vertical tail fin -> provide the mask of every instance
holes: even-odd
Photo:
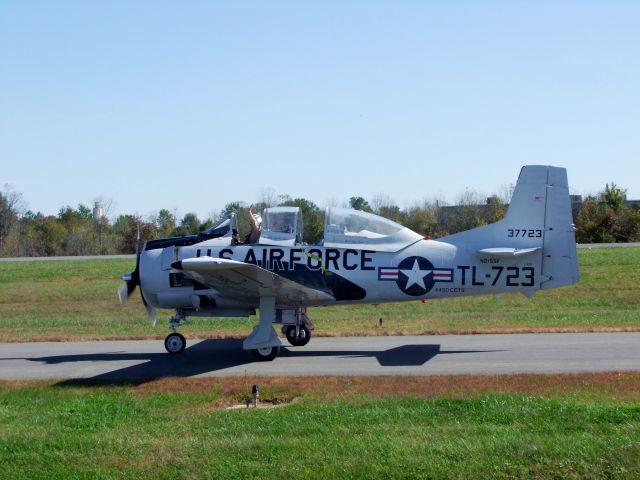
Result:
[[[552,166],[524,166],[521,171],[505,218],[501,221],[508,230],[525,228],[542,231],[542,266],[540,288],[545,289],[558,287],[575,283],[579,280],[579,275],[574,228],[571,208],[566,169]],[[517,241],[519,237],[510,239]]]

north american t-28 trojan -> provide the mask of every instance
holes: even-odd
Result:
[[[169,353],[180,353],[185,349],[186,339],[176,331],[189,317],[246,317],[259,311],[259,321],[242,345],[259,360],[273,360],[278,354],[282,343],[272,324],[281,324],[287,339],[294,346],[305,345],[310,339],[313,327],[306,313],[309,306],[371,304],[519,291],[530,297],[537,290],[554,288],[576,283],[579,278],[575,238],[566,169],[548,166],[524,166],[521,171],[505,217],[497,222],[434,240],[428,239],[392,221],[366,212],[341,208],[328,208],[325,213],[323,238],[318,244],[308,245],[302,242],[303,222],[301,211],[296,207],[274,207],[263,210],[261,231],[257,241],[245,244],[238,241],[236,216],[233,212],[202,234],[147,241],[137,256],[135,271],[122,277],[125,282],[118,292],[123,303],[139,284],[143,301],[155,325],[156,308],[176,309],[170,321],[171,332],[164,345]]]

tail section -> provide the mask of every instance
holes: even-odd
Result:
[[[579,280],[579,274],[574,230],[566,169],[552,166],[524,166],[521,170],[507,213],[503,219],[498,222],[440,239],[443,241],[470,248],[485,255],[506,256],[530,255],[542,251],[538,288],[545,289],[554,288],[575,283]]]
[[[501,222],[507,229],[507,236],[512,235],[509,239],[518,243],[523,240],[529,240],[533,230],[533,237],[542,248],[542,266],[540,282],[540,288],[545,289],[554,288],[575,283],[579,280],[579,274],[574,230],[566,169],[549,166],[524,166],[521,171],[507,214]],[[526,233],[521,231],[526,228]]]

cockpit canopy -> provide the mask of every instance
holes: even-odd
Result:
[[[259,243],[263,244],[278,245],[287,245],[291,246],[302,242],[303,225],[302,214],[299,207],[272,207],[264,209],[262,216],[262,225]]]
[[[343,208],[328,208],[325,213],[324,246],[343,248],[348,248],[359,245],[376,250],[387,251],[396,251],[423,238],[420,235],[401,225],[388,219],[362,211]]]
[[[373,214],[357,210],[342,208],[329,208],[325,211],[324,228],[324,236],[320,244],[326,247],[339,248],[351,248],[356,247],[380,251],[397,251],[421,239],[422,236],[395,222]],[[291,246],[302,244],[303,232],[303,223],[302,212],[299,207],[280,206],[267,208],[263,211],[261,232],[258,243],[262,245],[272,245]],[[238,237],[238,223],[235,213],[230,213],[206,231],[198,236],[199,239],[222,239],[236,245]]]
[[[396,251],[421,239],[420,235],[397,223],[382,217],[362,211],[343,208],[328,208],[325,213],[324,234],[322,244],[327,247],[346,248],[351,248],[355,246],[381,251]],[[262,215],[263,221],[259,243],[267,245],[284,245],[291,246],[302,243],[303,231],[303,224],[302,213],[299,207],[272,207],[264,210]]]

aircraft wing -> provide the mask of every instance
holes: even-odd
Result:
[[[276,298],[276,306],[300,306],[319,301],[336,300],[333,296],[321,291],[307,287],[299,283],[264,269],[256,265],[233,260],[205,256],[203,257],[191,258],[172,263],[172,267],[183,271],[189,276],[201,283],[218,291],[222,297],[238,300],[259,303],[260,296],[271,296]]]

